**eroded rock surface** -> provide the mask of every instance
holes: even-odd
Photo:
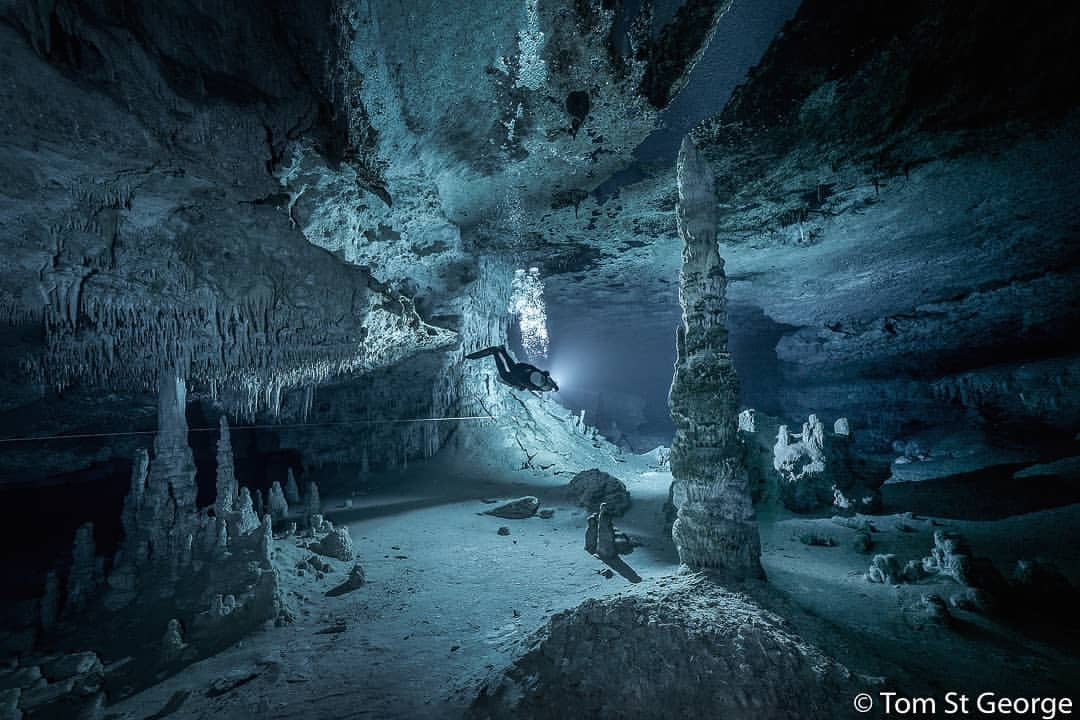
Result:
[[[768,718],[800,719],[838,717],[848,713],[856,685],[847,670],[798,637],[779,617],[700,576],[658,581],[602,600],[589,599],[576,608],[556,614],[524,644],[521,655],[501,675],[488,681],[472,705],[469,718],[562,718],[570,707],[581,717],[682,718],[699,715],[703,707],[718,717],[735,719]]]

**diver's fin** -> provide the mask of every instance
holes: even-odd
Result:
[[[465,359],[477,359],[496,354],[500,348],[496,347],[489,347],[484,349],[465,355]]]

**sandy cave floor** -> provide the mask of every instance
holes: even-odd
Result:
[[[301,577],[294,566],[311,555],[292,538],[277,542],[282,579],[297,618],[293,625],[269,628],[108,709],[115,719],[163,717],[186,718],[436,718],[460,716],[481,680],[513,659],[515,646],[556,612],[628,587],[627,579],[599,575],[605,565],[581,549],[587,512],[570,504],[560,490],[572,475],[549,471],[452,469],[436,460],[410,469],[353,498],[349,509],[341,498],[326,498],[327,516],[348,525],[368,584],[342,597],[325,597],[325,591],[343,581],[351,564],[328,559],[334,571],[317,580],[308,569]],[[1053,646],[969,613],[955,612],[956,628],[919,627],[906,608],[925,592],[949,593],[946,583],[894,586],[872,585],[862,578],[871,558],[850,548],[851,530],[829,520],[773,511],[760,514],[764,564],[770,582],[739,588],[786,618],[797,631],[861,675],[882,677],[907,691],[984,690],[1067,694],[1080,686],[1078,647],[1059,637]],[[1006,573],[1021,556],[1054,560],[1074,583],[1080,580],[1080,549],[1059,533],[1080,527],[1080,504],[991,522],[875,517],[874,552],[895,552],[902,561],[927,555],[935,528],[958,531]],[[662,523],[671,475],[650,466],[648,456],[627,456],[626,461],[608,469],[626,482],[635,504],[617,526],[643,544],[623,559],[647,584],[676,572],[677,556]],[[551,519],[506,520],[479,514],[492,506],[483,500],[508,499],[531,493],[556,512]],[[805,532],[823,533],[837,540],[837,547],[808,547],[797,539]],[[240,684],[213,698],[206,693],[214,681],[227,676]],[[508,537],[496,534],[500,525],[511,529]]]

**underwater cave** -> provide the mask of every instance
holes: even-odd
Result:
[[[864,0],[233,0],[4,0],[0,10],[0,555],[0,720],[657,718],[1068,717],[1080,684],[1080,7],[1075,4]]]

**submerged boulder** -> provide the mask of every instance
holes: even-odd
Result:
[[[608,513],[615,516],[621,516],[629,509],[631,502],[630,494],[623,482],[614,476],[594,468],[576,474],[566,488],[568,494],[576,503],[592,512],[597,512],[602,504],[606,504]]]
[[[697,574],[640,585],[609,598],[589,599],[577,607],[557,614],[529,639],[524,654],[484,685],[467,714],[472,719],[595,717],[646,718],[658,719],[696,717],[707,707],[709,716],[734,720],[768,718],[846,717],[856,688],[849,671],[794,634],[781,618]]]

